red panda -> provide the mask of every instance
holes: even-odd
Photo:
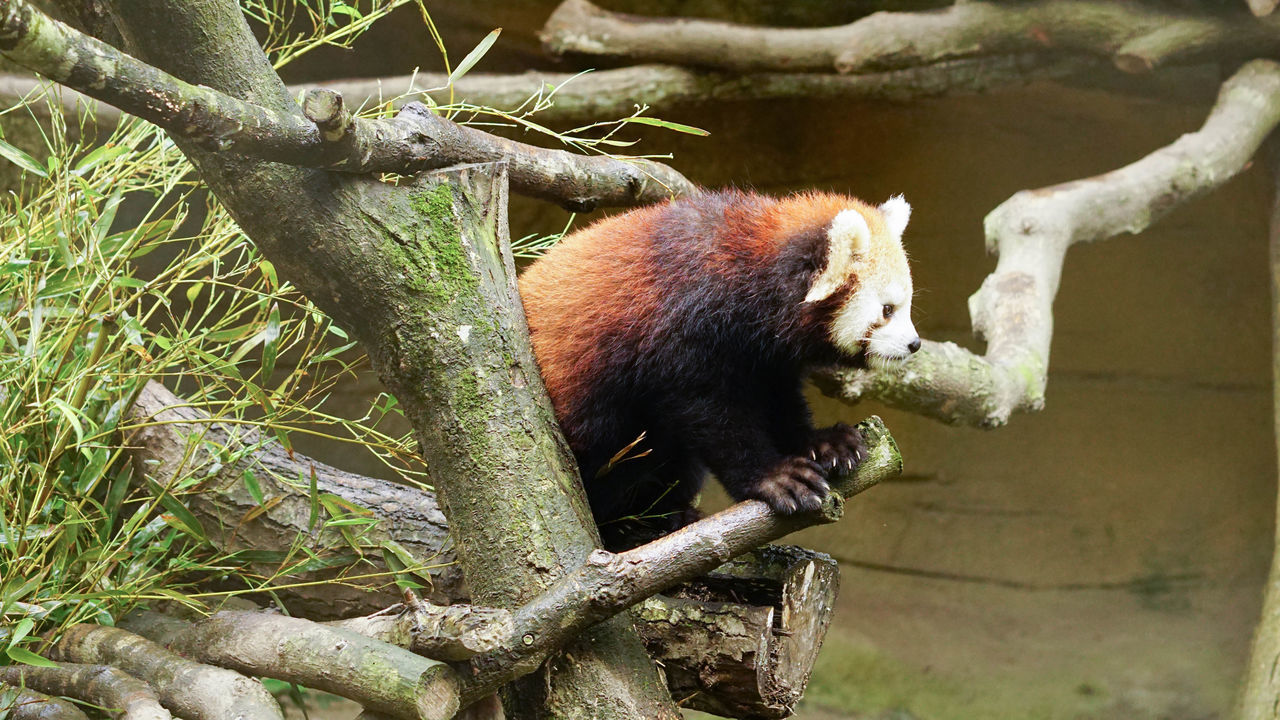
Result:
[[[778,199],[741,191],[718,191],[677,199],[605,219],[566,237],[524,272],[519,282],[534,351],[558,419],[577,460],[605,547],[621,549],[680,527],[698,516],[690,508],[709,470],[736,501],[755,497],[782,514],[816,509],[828,491],[825,474],[839,464],[851,469],[863,452],[857,432],[843,424],[815,432],[802,393],[802,380],[812,366],[837,362],[874,365],[904,359],[919,348],[920,340],[911,320],[912,280],[901,240],[911,208],[899,195],[876,207],[845,195],[811,192]]]

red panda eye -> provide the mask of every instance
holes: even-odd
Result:
[[[895,311],[895,306],[891,304],[885,304],[882,308],[884,318],[888,319],[892,317]]]

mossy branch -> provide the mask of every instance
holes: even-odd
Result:
[[[259,159],[297,166],[362,174],[385,172],[409,174],[456,164],[508,160],[511,185],[518,192],[557,203],[579,212],[597,207],[644,204],[695,191],[692,183],[668,166],[647,160],[624,160],[606,156],[586,156],[538,147],[501,138],[451,122],[418,103],[409,103],[392,119],[357,119],[344,112],[341,97],[330,91],[315,91],[308,102],[311,120],[301,112],[278,111],[181,80],[51,18],[23,0],[0,1],[0,55],[82,93],[108,103],[162,127],[173,136],[193,142],[206,151],[228,150]]]

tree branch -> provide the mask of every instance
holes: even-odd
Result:
[[[455,98],[480,106],[511,110],[523,107],[530,98],[553,94],[552,101],[533,115],[537,122],[547,125],[591,122],[629,116],[640,102],[659,113],[681,105],[753,100],[812,98],[878,99],[899,101],[957,93],[977,93],[1000,87],[1082,75],[1100,68],[1097,60],[1079,57],[1046,57],[1038,52],[1013,55],[957,60],[924,67],[851,75],[828,73],[733,73],[665,65],[645,65],[584,73],[529,72],[518,74],[469,73],[453,85]],[[447,75],[423,73],[394,77],[341,79],[288,88],[294,96],[312,89],[331,90],[341,95],[346,106],[370,108],[396,96],[397,107],[409,100],[448,102]],[[0,74],[0,99],[14,104],[40,89],[41,81],[31,77]],[[55,97],[70,114],[93,100],[67,88]],[[119,120],[120,112],[111,105],[94,103],[96,121],[103,126]]]
[[[1126,72],[1144,71],[1172,61],[1186,62],[1213,53],[1264,55],[1280,48],[1280,21],[1268,18],[1181,14],[1135,3],[1088,0],[1046,0],[1024,3],[970,1],[929,12],[879,12],[843,26],[803,29],[758,27],[703,20],[638,17],[603,10],[586,0],[565,0],[547,21],[542,34],[544,44],[554,52],[639,62],[663,62],[742,72],[780,71],[858,73],[926,66],[959,59],[1027,52],[1051,54],[1078,53],[1109,59]],[[1166,42],[1172,35],[1182,39],[1181,46]]]
[[[81,624],[66,630],[51,651],[51,657],[69,662],[113,666],[146,683],[155,691],[161,703],[186,720],[222,720],[227,717],[248,720],[283,720],[281,709],[273,697],[258,680],[249,678],[231,670],[191,661],[147,639],[118,628]]]
[[[510,180],[515,191],[559,203],[572,210],[587,211],[599,206],[643,204],[694,191],[693,185],[670,167],[646,160],[626,161],[605,156],[584,156],[515,142],[456,124],[433,113],[421,104],[409,103],[391,120],[346,117],[340,133],[322,133],[315,121],[295,112],[282,112],[237,99],[207,87],[184,82],[49,17],[22,0],[8,0],[0,6],[0,54],[51,79],[142,118],[209,151],[230,150],[263,160],[299,166],[357,173],[393,172],[407,174],[458,164],[507,160],[510,164]],[[340,110],[342,98],[319,92]],[[318,97],[312,97],[312,112],[318,112]]]
[[[898,367],[873,372],[847,369],[818,373],[814,379],[825,393],[851,402],[870,397],[950,423],[994,427],[1004,424],[1014,411],[1039,410],[1043,403],[1052,333],[1052,302],[1057,291],[1066,250],[1073,244],[1101,240],[1122,233],[1139,233],[1163,214],[1197,195],[1219,186],[1246,167],[1259,146],[1280,121],[1280,64],[1262,59],[1245,65],[1222,86],[1217,102],[1202,128],[1130,165],[1096,177],[1015,194],[986,216],[987,249],[999,255],[998,265],[969,302],[975,332],[987,341],[987,352],[981,358],[951,343],[926,342],[920,352]]]
[[[416,655],[407,650],[348,630],[265,611],[231,611],[224,611],[189,625],[163,619],[158,623],[151,622],[155,613],[135,614],[121,626],[199,661],[253,675],[285,680],[355,700],[371,711],[406,720],[447,720],[457,712],[457,675],[448,665]]]
[[[707,573],[729,559],[804,527],[839,520],[845,497],[850,497],[901,472],[901,457],[894,442],[880,419],[874,416],[858,425],[868,452],[852,473],[829,478],[833,491],[819,513],[777,515],[762,501],[744,501],[642,546],[618,554],[596,549],[585,562],[513,613],[514,633],[502,648],[470,660],[470,672],[463,672],[463,704],[488,694],[506,682],[540,663],[545,654],[563,646],[580,632],[669,587]]]
[[[358,573],[343,566],[287,576],[290,587],[272,590],[287,601],[291,612],[322,620],[367,613],[370,601],[383,608],[399,599],[381,554],[382,544],[392,542],[425,566],[409,569],[428,583],[428,598],[443,605],[466,598],[468,593],[450,547],[447,524],[433,495],[410,487],[342,471],[298,453],[287,453],[274,442],[263,443],[259,431],[218,422],[153,381],[144,386],[128,415],[136,430],[126,439],[135,471],[168,487],[174,477],[221,465],[224,471],[212,475],[202,485],[202,492],[183,498],[206,527],[222,529],[209,534],[209,540],[223,552],[251,549],[288,553],[299,537],[309,537],[313,554],[328,558],[355,551],[362,553]],[[315,477],[317,492],[336,494],[369,512],[378,522],[355,537],[360,546],[351,549],[346,538],[333,529],[316,531],[312,523],[310,496],[286,482],[299,477]],[[263,577],[277,576],[282,568],[278,563],[258,562],[251,567]],[[242,480],[245,472],[252,473],[263,495],[261,506]],[[209,448],[220,448],[223,454],[214,458]]]
[[[116,668],[100,665],[85,665],[66,663],[58,663],[53,667],[13,665],[0,667],[0,683],[25,686],[42,693],[71,697],[99,707],[116,710],[122,720],[171,720],[172,716],[160,704],[154,692],[143,682]]]
[[[88,720],[87,716],[71,702],[63,699],[5,683],[0,683],[0,714],[4,714],[10,720]]]
[[[429,658],[448,661],[461,661],[498,647],[513,631],[511,614],[508,610],[467,605],[440,606],[424,602],[407,593],[410,597],[404,602],[369,615],[330,622],[330,626],[341,627],[363,635],[402,647]]]

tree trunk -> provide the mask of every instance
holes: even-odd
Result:
[[[505,176],[492,168],[459,170],[446,179],[400,185],[255,161],[178,142],[210,187],[277,269],[364,345],[385,384],[398,398],[417,434],[456,542],[463,571],[478,601],[513,608],[585,557],[595,543],[585,499],[548,404],[533,359],[505,248]],[[212,87],[282,113],[299,112],[246,26],[238,4],[230,1],[118,0],[112,6],[122,31],[140,57],[187,81]],[[507,708],[513,718],[547,716],[593,718],[677,716],[658,671],[623,615],[598,627],[537,673],[517,683]]]

